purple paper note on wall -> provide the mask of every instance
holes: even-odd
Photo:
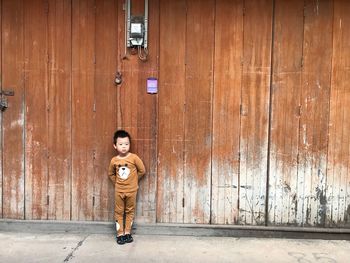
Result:
[[[158,91],[158,80],[155,78],[148,78],[147,81],[147,93],[154,94],[156,94]]]

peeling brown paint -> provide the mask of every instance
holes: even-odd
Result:
[[[77,2],[66,1],[48,1],[50,12],[42,11],[42,5],[27,4],[25,9],[18,0],[2,2],[2,85],[15,88],[16,96],[9,99],[11,106],[3,115],[3,216],[23,218],[25,206],[28,218],[110,220],[113,207],[111,188],[103,174],[113,151],[110,147],[111,132],[117,127],[129,129],[136,140],[132,147],[145,161],[149,173],[141,183],[137,214],[141,220],[153,222],[209,222],[221,224],[266,224],[271,225],[349,226],[349,133],[350,129],[349,94],[349,72],[350,4],[345,1],[276,1],[273,12],[272,1],[152,1],[150,24],[150,61],[141,64],[136,56],[124,57],[124,14],[121,1],[108,0],[101,4],[89,0]],[[150,96],[145,93],[144,81],[150,74],[159,78],[159,94]],[[123,84],[117,87],[110,85],[116,70],[123,72]],[[56,40],[60,35],[73,36],[63,44]],[[133,5],[136,11],[142,11],[143,5],[139,2]],[[23,165],[11,171],[18,159]],[[9,146],[26,138],[17,148]]]

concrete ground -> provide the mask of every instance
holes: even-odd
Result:
[[[312,262],[327,262],[350,263],[350,241],[342,240],[296,239],[266,238],[242,237],[211,237],[135,234],[133,243],[122,245],[118,245],[115,241],[113,233],[100,233],[96,234],[82,233],[42,233],[12,232],[1,231],[0,236],[0,262],[23,262],[27,263],[34,262],[82,262],[86,263],[93,262],[177,262],[183,263],[188,262],[194,263],[219,262],[299,262],[303,263]]]

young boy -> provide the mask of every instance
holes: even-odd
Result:
[[[131,235],[131,229],[133,221],[136,203],[136,199],[138,187],[138,181],[145,173],[145,167],[141,159],[135,154],[129,152],[131,139],[129,133],[123,130],[117,130],[114,135],[114,139],[113,144],[118,153],[118,155],[112,158],[111,162],[110,162],[108,175],[114,184],[115,188],[115,215],[117,235],[117,243],[121,245],[127,243],[133,242],[133,239]],[[125,214],[125,223],[124,220],[124,212]]]

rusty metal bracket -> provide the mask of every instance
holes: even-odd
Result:
[[[9,91],[5,90],[0,90],[0,109],[1,111],[5,111],[8,107],[8,102],[6,97],[4,96],[14,96],[14,91],[10,90]]]
[[[0,90],[0,95],[9,96],[14,96],[14,91],[10,90],[8,91],[4,90]]]

